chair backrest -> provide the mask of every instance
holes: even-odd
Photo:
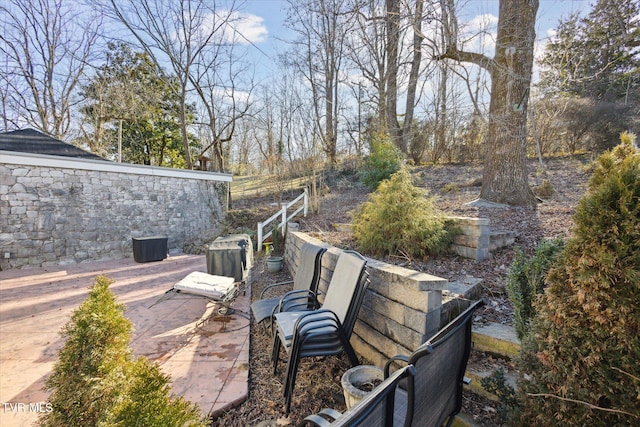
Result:
[[[403,368],[396,371],[372,390],[369,394],[334,421],[330,426],[348,426],[353,427],[357,426],[376,427],[392,426],[394,414],[394,397],[396,388],[402,379],[415,376],[415,369],[411,364]]]
[[[293,286],[293,290],[309,290],[316,293],[320,277],[321,265],[321,259],[326,249],[325,247],[318,246],[306,241],[302,246],[300,250],[300,257],[297,270],[294,279]]]
[[[406,425],[425,427],[437,427],[442,426],[445,420],[449,419],[449,426],[455,415],[460,412],[462,401],[462,391],[465,372],[471,349],[471,331],[473,314],[475,310],[484,304],[482,300],[475,302],[462,313],[417,349],[409,358],[409,363],[414,365],[416,370],[415,387],[409,387],[408,406],[407,412],[413,415],[411,423]]]
[[[357,314],[357,310],[363,298],[367,283],[366,260],[363,256],[354,251],[345,251],[340,254],[332,275],[326,295],[321,308],[330,310],[335,313],[340,321],[347,336],[350,336]]]

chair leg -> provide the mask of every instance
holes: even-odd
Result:
[[[277,372],[277,364],[278,366],[280,348],[281,344],[280,339],[278,334],[276,333],[273,337],[272,352],[271,356],[273,364],[273,374],[275,375]]]
[[[283,392],[285,399],[285,407],[286,415],[290,413],[291,402],[298,370],[300,360],[297,356],[293,354],[289,354],[289,359],[287,365],[287,369]]]
[[[352,367],[356,366],[360,364],[359,360],[356,354],[349,341],[350,340],[344,339],[343,342],[343,347],[344,351],[347,355],[351,363]]]

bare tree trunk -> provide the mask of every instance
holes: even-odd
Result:
[[[182,85],[182,89],[180,95],[180,129],[184,148],[186,167],[188,169],[192,169],[193,165],[190,152],[188,132],[187,130],[186,109],[186,93],[184,85]]]
[[[405,113],[405,120],[402,127],[402,142],[401,146],[405,148],[405,154],[408,150],[409,140],[413,118],[418,78],[420,70],[420,66],[422,57],[422,43],[424,38],[421,27],[423,14],[423,0],[416,0],[415,11],[413,21],[413,30],[414,34],[413,45],[413,55],[407,91],[407,95]]]
[[[335,80],[335,64],[331,57],[335,52],[328,52],[325,82],[325,129],[325,152],[328,156],[329,164],[332,168],[337,162],[336,143],[337,137],[334,131],[334,125],[336,121],[336,117],[334,115],[334,104],[336,103],[335,90],[337,87],[337,83]]]
[[[480,199],[513,205],[535,205],[536,200],[528,184],[528,172],[526,160],[527,120],[527,109],[533,62],[533,48],[535,40],[535,18],[539,1],[525,0],[501,0],[500,8],[494,70],[491,74],[492,82],[488,136],[485,146],[485,164]]]
[[[447,109],[448,95],[448,69],[446,65],[440,67],[440,80],[436,97],[434,101],[435,107],[434,140],[434,144],[431,159],[434,163],[438,163],[444,154],[447,143],[447,117],[448,113]]]
[[[533,48],[535,40],[535,18],[539,3],[538,0],[501,0],[495,58],[491,59],[481,54],[461,51],[451,44],[441,57],[474,63],[488,70],[492,78],[490,110],[488,125],[488,133],[485,143],[485,153],[483,179],[480,198],[487,201],[520,206],[535,206],[536,199],[528,184],[528,173],[526,160],[527,108],[533,61]]]
[[[399,0],[386,0],[386,14],[387,42],[386,51],[387,59],[386,98],[386,123],[389,134],[396,145],[402,152],[406,153],[407,149],[403,145],[400,126],[397,117],[397,98],[398,56],[400,25],[400,15]]]

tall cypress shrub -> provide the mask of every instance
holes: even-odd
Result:
[[[79,427],[100,425],[108,419],[112,407],[121,399],[124,388],[127,365],[131,358],[129,343],[132,327],[130,321],[123,316],[124,305],[118,303],[108,287],[113,281],[104,276],[99,276],[95,280],[88,297],[73,313],[69,322],[65,325],[60,333],[65,343],[60,351],[52,374],[45,383],[45,390],[52,391],[49,401],[53,410],[41,419],[41,426],[48,427],[58,426]]]
[[[604,425],[616,426],[640,425],[640,155],[628,134],[624,143],[599,158],[586,195],[580,202],[575,215],[575,228],[565,250],[549,273],[545,292],[536,305],[537,313],[531,324],[531,332],[524,340],[519,369],[523,376],[518,385],[521,405],[514,417],[514,425],[565,426]]]
[[[97,276],[88,297],[73,313],[70,320],[62,329],[61,336],[65,341],[51,375],[45,382],[45,390],[52,392],[49,401],[53,410],[40,417],[39,424],[43,427],[125,426],[129,427],[142,426],[166,427],[181,426],[205,426],[197,407],[181,398],[171,395],[168,376],[161,373],[158,366],[143,358],[134,359],[129,345],[132,329],[131,322],[124,317],[124,305],[118,303],[109,288],[112,280],[104,276]]]

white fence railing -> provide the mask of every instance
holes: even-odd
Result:
[[[282,205],[282,207],[280,211],[276,213],[266,220],[257,224],[257,251],[263,250],[262,249],[263,242],[271,236],[273,231],[272,229],[264,235],[265,227],[277,220],[278,227],[281,228],[282,236],[286,234],[287,223],[293,218],[302,212],[304,217],[306,217],[308,210],[308,192],[306,188],[303,193],[291,202]],[[301,202],[302,205],[289,214],[287,212],[295,205]]]

